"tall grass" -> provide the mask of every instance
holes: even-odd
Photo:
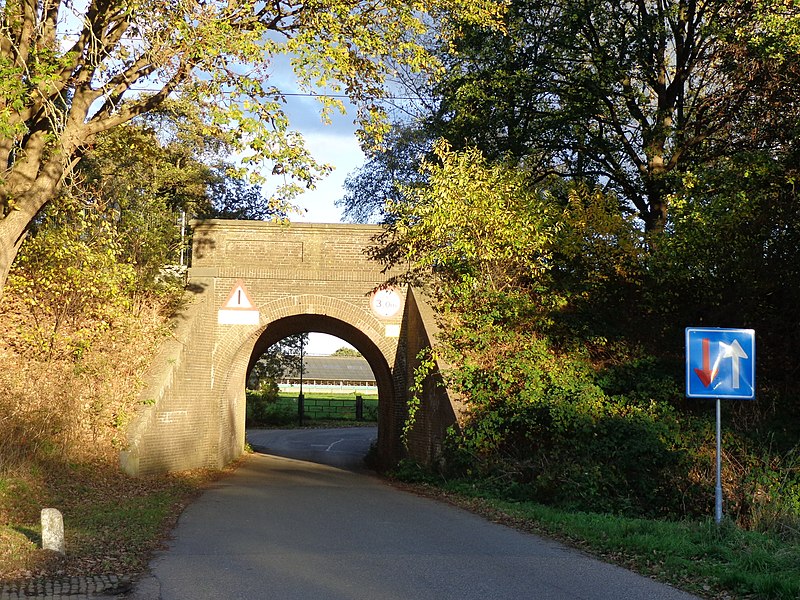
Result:
[[[144,305],[126,315],[93,341],[92,348],[77,359],[71,356],[40,356],[25,347],[17,331],[0,330],[0,457],[0,475],[44,463],[95,460],[99,457],[110,459],[124,443],[125,427],[135,412],[137,395],[143,374],[157,342],[163,336],[164,324],[155,305]],[[5,312],[0,316],[8,323],[20,319]]]
[[[676,522],[626,518],[617,516],[565,511],[528,502],[518,503],[489,499],[487,503],[517,523],[526,523],[644,573],[696,593],[718,597],[757,598],[783,600],[795,600],[800,597],[800,536],[787,536],[743,530],[727,520],[719,527],[710,520]]]
[[[117,314],[113,322],[92,332],[92,343],[79,352],[40,352],[25,334],[35,325],[23,311],[14,311],[14,297],[6,297],[0,305],[0,579],[52,575],[55,571],[75,575],[111,572],[131,574],[144,567],[149,552],[157,546],[170,523],[185,503],[215,473],[206,471],[138,479],[129,478],[118,470],[118,452],[125,444],[126,426],[136,412],[142,377],[167,330],[160,301],[141,303]],[[40,550],[39,511],[49,505],[60,509],[64,516],[68,558],[53,563],[53,555]]]

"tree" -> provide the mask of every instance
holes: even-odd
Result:
[[[85,210],[96,211],[112,228],[121,249],[119,261],[134,266],[137,274],[137,286],[140,291],[151,289],[165,265],[178,263],[181,241],[180,228],[181,214],[203,218],[266,218],[285,215],[264,199],[259,187],[238,176],[237,171],[218,157],[217,141],[210,139],[198,139],[169,104],[168,109],[146,119],[139,118],[108,131],[100,133],[66,181],[68,194],[87,198]],[[62,208],[62,219],[69,219]]]
[[[435,161],[423,162],[427,183],[405,190],[410,201],[389,205],[391,224],[384,235],[378,256],[390,265],[404,264],[407,270],[403,277],[413,282],[427,283],[434,281],[439,292],[452,298],[473,297],[476,289],[498,294],[540,286],[540,280],[549,267],[552,244],[558,230],[559,209],[546,191],[533,186],[524,171],[506,165],[489,163],[475,148],[453,153],[445,142],[439,142],[434,149]]]
[[[286,212],[271,205],[265,198],[260,186],[250,183],[243,178],[232,176],[229,171],[230,165],[222,165],[214,170],[215,178],[211,183],[208,192],[210,197],[207,206],[199,209],[195,214],[198,218],[235,219],[266,220],[276,217],[286,216]]]
[[[399,124],[395,124],[380,146],[371,149],[367,162],[355,172],[347,176],[344,185],[346,192],[344,197],[336,201],[336,205],[343,208],[343,219],[356,223],[366,223],[374,221],[385,222],[389,217],[387,210],[389,205],[403,202],[404,198],[401,188],[411,186],[424,180],[420,171],[421,161],[431,152],[431,141],[428,134],[416,126]]]
[[[53,204],[37,227],[37,234],[28,238],[9,276],[8,287],[16,301],[15,319],[19,338],[23,340],[27,355],[46,360],[69,357],[77,360],[102,333],[112,328],[114,322],[130,309],[134,276],[133,266],[119,259],[124,250],[112,226],[101,211],[92,206],[92,200],[62,195]]]
[[[86,210],[95,211],[112,229],[120,250],[118,261],[135,267],[138,290],[149,289],[164,265],[177,263],[180,244],[179,216],[182,211],[194,214],[208,205],[209,187],[217,177],[212,168],[196,159],[190,146],[173,140],[159,139],[155,129],[137,120],[100,134],[86,151],[80,163],[67,179],[69,194],[88,200]],[[49,212],[49,204],[40,214]],[[69,219],[69,213],[62,215],[62,219]],[[30,232],[37,233],[34,226]]]
[[[554,125],[560,130],[574,132],[565,147],[562,163],[576,176],[588,175],[608,179],[615,190],[633,205],[648,231],[660,231],[667,225],[669,195],[676,190],[679,171],[691,165],[705,164],[740,151],[780,143],[784,131],[771,120],[772,111],[785,111],[800,85],[798,63],[784,65],[795,73],[776,86],[774,61],[753,54],[736,36],[736,32],[751,25],[753,13],[747,3],[692,0],[633,2],[567,2],[556,23],[565,36],[559,39],[552,71],[559,106],[543,123]],[[783,114],[787,122],[798,115]]]
[[[755,327],[763,348],[758,403],[738,406],[730,421],[738,467],[730,468],[731,496],[743,522],[761,510],[751,499],[774,484],[749,484],[753,473],[773,471],[775,480],[792,481],[791,466],[778,455],[795,456],[797,439],[797,405],[792,391],[799,336],[793,313],[800,289],[797,172],[800,161],[798,104],[785,94],[797,88],[799,16],[790,2],[610,2],[598,1],[516,3],[517,16],[538,34],[530,38],[466,37],[475,44],[451,59],[463,68],[448,70],[440,112],[430,122],[430,138],[445,133],[455,152],[436,150],[422,183],[403,190],[403,203],[394,208],[384,256],[432,285],[442,318],[437,356],[453,367],[442,375],[467,406],[463,427],[449,440],[456,451],[441,460],[447,478],[483,473],[490,482],[511,481],[510,495],[611,510],[673,513],[702,510],[695,459],[709,454],[707,425],[697,419],[698,407],[683,411],[682,334],[687,323]],[[696,44],[694,62],[678,60],[681,39]],[[622,451],[612,468],[598,460],[607,444]],[[780,5],[794,13],[778,19]],[[758,466],[761,454],[771,466]]]
[[[0,43],[0,216],[0,290],[32,218],[56,195],[68,171],[76,164],[97,135],[156,109],[171,97],[193,105],[199,124],[243,153],[247,162],[265,165],[263,173],[280,172],[292,178],[281,188],[287,198],[302,185],[311,186],[324,169],[307,154],[298,135],[290,130],[283,108],[283,92],[270,81],[276,57],[287,54],[301,90],[322,88],[332,94],[321,96],[323,117],[345,105],[335,94],[344,93],[355,104],[358,119],[367,133],[379,131],[383,120],[379,102],[385,79],[401,63],[418,70],[434,67],[435,62],[414,40],[429,21],[424,9],[446,19],[445,14],[474,23],[495,21],[499,8],[488,2],[431,0],[427,5],[399,0],[372,0],[355,4],[338,0],[260,2],[256,0],[188,1],[175,4],[154,0],[91,0],[81,7],[68,0],[3,0]]]
[[[304,366],[302,362],[302,349],[308,344],[308,333],[289,336],[269,347],[254,364],[248,376],[248,388],[253,389],[272,388],[277,394],[277,380],[284,376],[290,376],[299,375]]]
[[[800,11],[783,1],[733,2],[726,0],[656,0],[615,2],[602,0],[519,1],[512,2],[506,18],[506,34],[481,32],[467,26],[465,35],[441,52],[446,71],[431,89],[440,102],[420,126],[429,139],[446,138],[455,150],[476,146],[490,161],[512,157],[543,179],[553,174],[594,185],[600,183],[619,197],[621,211],[636,213],[647,231],[661,232],[669,221],[668,198],[680,188],[683,171],[748,151],[761,150],[780,155],[792,141],[800,113],[795,99],[800,91],[800,45],[797,34]]]
[[[331,356],[352,357],[361,357],[362,355],[358,350],[345,346],[337,349]]]

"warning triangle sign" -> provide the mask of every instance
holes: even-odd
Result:
[[[230,310],[255,310],[255,305],[249,295],[242,281],[243,280],[237,280],[231,291],[230,295],[223,305],[221,309]]]

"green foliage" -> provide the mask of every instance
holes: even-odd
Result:
[[[701,403],[688,404],[683,397],[682,333],[686,323],[717,324],[727,315],[743,326],[757,321],[767,343],[764,362],[781,368],[762,378],[769,402],[737,407],[727,427],[725,469],[726,512],[742,526],[787,532],[796,526],[796,464],[790,451],[796,443],[796,421],[785,419],[797,409],[784,405],[778,393],[786,361],[793,353],[782,354],[774,344],[795,339],[785,319],[795,286],[780,292],[796,273],[796,195],[793,187],[794,167],[750,156],[743,178],[732,173],[744,165],[724,161],[687,179],[673,199],[673,220],[657,244],[647,247],[634,222],[619,213],[616,197],[581,185],[561,185],[548,180],[532,186],[526,170],[486,162],[476,151],[450,152],[438,147],[439,165],[428,166],[428,182],[407,192],[415,200],[395,209],[399,218],[391,223],[384,255],[407,266],[412,281],[432,288],[444,329],[435,352],[454,368],[444,374],[447,383],[468,406],[462,428],[452,432],[442,459],[442,474],[449,478],[467,478],[508,497],[528,499],[584,510],[664,517],[709,514],[713,497],[714,445],[711,412]],[[418,371],[413,390],[420,390],[429,367]],[[766,297],[750,293],[753,289],[774,290]],[[775,447],[765,448],[762,439],[770,439]],[[697,284],[715,275],[705,288]]]
[[[442,483],[442,479],[430,470],[409,459],[403,459],[392,469],[389,475],[398,480],[409,483],[434,485]]]
[[[457,150],[475,146],[491,161],[514,161],[541,179],[556,175],[568,182],[602,186],[618,198],[618,214],[635,213],[647,232],[658,232],[668,225],[671,195],[681,187],[682,174],[745,151],[769,150],[779,156],[792,141],[798,116],[795,100],[800,86],[799,12],[794,4],[776,0],[732,3],[727,0],[680,0],[630,2],[513,0],[509,3],[502,30],[487,31],[465,24],[460,39],[436,48],[446,68],[441,77],[431,82],[410,78],[409,91],[426,98],[421,117],[397,121],[390,147],[360,173],[349,189],[362,192],[358,201],[374,215],[374,198],[393,181],[407,179],[405,171],[384,168],[395,157],[406,157],[406,139],[413,138],[426,155],[426,143],[443,137]],[[350,192],[343,202],[353,214],[356,197]],[[406,161],[406,169],[417,162],[419,155]]]
[[[336,205],[343,208],[343,220],[357,223],[384,222],[392,218],[387,212],[389,205],[399,204],[405,201],[403,191],[425,180],[420,170],[421,159],[430,154],[430,142],[428,133],[416,127],[396,123],[387,133],[381,144],[366,149],[368,157],[366,163],[355,172],[348,175],[344,184],[346,192],[343,198],[336,201]]]
[[[452,376],[457,390],[469,398],[469,419],[464,429],[451,440],[453,475],[470,475],[487,481],[517,498],[531,498],[577,509],[653,515],[682,514],[682,504],[691,493],[685,480],[687,471],[686,455],[679,440],[684,433],[671,406],[645,397],[610,396],[603,391],[586,356],[556,354],[545,340],[534,337],[526,339],[519,334],[483,334],[492,355],[478,355]]]
[[[426,381],[429,381],[437,366],[437,359],[430,348],[425,348],[420,351],[416,357],[418,364],[414,372],[414,379],[413,383],[409,389],[410,395],[407,402],[407,415],[403,428],[401,437],[404,444],[408,446],[409,436],[414,428],[416,422],[417,414],[422,404],[422,398]]]
[[[337,349],[332,355],[333,356],[356,357],[362,357],[361,353],[356,349],[345,346]]]
[[[274,208],[265,196],[261,188],[257,185],[247,183],[244,179],[232,176],[221,169],[217,169],[209,189],[210,202],[208,208],[200,208],[196,213],[197,218],[235,219],[246,220],[267,220],[285,217],[286,213],[281,210]]]
[[[781,63],[797,59],[800,54],[800,12],[791,3],[784,0],[757,0],[754,4],[753,23],[739,28],[736,32],[737,36],[760,53]]]
[[[167,332],[159,311],[167,312],[182,292],[182,286],[153,294],[153,282],[144,282],[141,269],[154,267],[151,263],[132,264],[131,239],[135,232],[120,227],[130,206],[112,202],[110,198],[125,199],[94,181],[87,183],[88,175],[81,186],[73,185],[41,213],[22,245],[0,304],[0,410],[5,416],[0,425],[0,470],[7,470],[116,454],[124,443],[126,426],[135,414],[142,375],[156,343]],[[110,175],[102,183],[111,188],[122,180]],[[142,230],[140,235],[146,239],[149,232]]]
[[[97,132],[110,129],[138,115],[158,109],[173,92],[179,91],[183,102],[193,106],[199,122],[244,153],[249,162],[271,161],[304,183],[314,181],[322,168],[307,154],[298,135],[290,130],[279,88],[272,85],[270,63],[280,56],[289,57],[296,82],[302,90],[324,89],[331,93],[319,95],[323,119],[334,110],[344,111],[344,103],[336,94],[345,93],[357,108],[359,122],[372,133],[381,130],[382,112],[376,100],[383,94],[382,85],[400,64],[413,71],[435,70],[437,62],[415,39],[430,28],[426,13],[439,17],[438,32],[446,37],[456,32],[446,24],[452,19],[489,25],[496,21],[500,8],[490,3],[434,2],[422,5],[388,1],[376,6],[356,6],[330,1],[318,6],[264,5],[254,2],[223,2],[212,5],[191,1],[172,8],[157,2],[146,1],[121,5],[111,3],[96,10],[76,9],[74,24],[56,22],[59,14],[72,8],[60,1],[47,11],[24,11],[16,1],[3,4],[3,40],[0,66],[4,71],[5,110],[1,114],[0,128],[9,137],[36,129],[38,113],[58,114],[65,122],[48,124],[46,130],[63,143],[67,155]],[[75,43],[63,51],[54,42],[56,35],[74,33]],[[286,183],[285,192],[297,191],[296,183]],[[97,31],[113,30],[113,35],[96,36]],[[47,124],[48,117],[40,115],[41,124]],[[109,91],[105,95],[96,93],[97,88]],[[125,94],[138,86],[137,94]]]
[[[277,386],[254,391],[255,390],[246,390],[246,421],[248,426],[286,426],[297,422],[298,417],[296,409],[284,403],[277,402],[279,398]]]
[[[157,289],[157,278],[164,265],[179,263],[181,237],[178,224],[181,210],[191,214],[207,203],[206,190],[213,176],[210,168],[193,158],[193,149],[160,141],[154,130],[139,123],[124,126],[99,136],[96,143],[86,155],[72,181],[71,194],[92,199],[92,209],[113,228],[115,238],[120,248],[119,261],[130,265],[135,269],[137,290],[142,294]]]
[[[800,447],[796,446],[784,455],[766,451],[760,456],[752,452],[747,456],[747,463],[743,467],[742,483],[736,498],[749,527],[755,530],[774,533],[790,538],[796,538],[800,527],[800,460],[797,455]]]
[[[489,164],[478,151],[451,152],[447,143],[440,142],[433,150],[439,163],[422,163],[428,183],[405,191],[413,200],[408,203],[390,205],[391,233],[396,240],[389,250],[388,259],[412,265],[411,273],[420,277],[434,271],[453,288],[455,296],[462,291],[467,294],[475,287],[501,292],[519,283],[529,283],[538,279],[547,268],[549,245],[558,230],[558,214],[546,197],[530,185],[523,172],[506,166]]]
[[[320,391],[304,394],[304,421],[331,423],[332,426],[347,424],[349,425],[356,421],[356,394],[345,394]],[[362,422],[376,422],[378,417],[378,397],[366,398],[362,397],[363,417]],[[296,415],[297,397],[288,395],[284,392],[281,397],[283,402],[290,401]]]
[[[649,337],[666,351],[681,352],[679,334],[686,324],[751,327],[757,331],[759,347],[759,401],[742,410],[740,418],[754,437],[774,439],[780,452],[785,452],[796,443],[797,404],[794,399],[793,357],[800,351],[798,323],[790,317],[800,300],[800,271],[798,267],[800,240],[800,197],[796,190],[797,148],[783,162],[761,153],[743,154],[735,160],[721,161],[710,168],[687,174],[682,191],[673,198],[674,214],[669,233],[659,244],[658,251],[648,257],[648,278],[643,300],[649,311],[672,315],[669,320],[653,320],[641,329],[643,339]]]
[[[298,398],[296,394],[285,392],[274,392],[270,389],[247,390],[247,426],[276,427],[284,427],[298,424]],[[325,392],[316,392],[304,395],[304,422],[330,423],[332,427],[345,421],[351,424],[356,420],[356,394],[341,394]],[[375,423],[378,419],[378,397],[363,397],[363,421]]]
[[[258,187],[246,182],[215,154],[225,149],[224,141],[196,134],[196,127],[178,105],[169,104],[161,112],[116,128],[97,136],[96,142],[86,154],[70,180],[72,195],[91,199],[92,207],[113,229],[120,248],[119,260],[133,266],[136,273],[136,288],[139,293],[160,293],[164,285],[164,266],[179,264],[182,252],[187,253],[186,238],[182,238],[180,223],[191,218],[234,218],[267,219],[285,215],[273,208]]]
[[[112,327],[114,321],[130,308],[130,293],[134,279],[133,268],[119,261],[122,249],[110,225],[93,206],[77,199],[64,197],[58,205],[52,207],[38,231],[26,243],[9,278],[9,289],[31,316],[22,335],[36,356],[71,355],[77,360],[90,347],[97,336]]]

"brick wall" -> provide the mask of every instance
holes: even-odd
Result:
[[[432,373],[425,380],[419,395],[420,405],[408,436],[408,454],[415,460],[423,464],[431,464],[441,455],[442,444],[451,426],[458,426],[459,419],[463,413],[464,406],[460,401],[447,387],[441,373],[447,370],[446,364],[438,360]],[[409,386],[413,385],[416,370],[420,365],[419,353],[423,351],[433,350],[435,355],[437,329],[434,312],[421,293],[409,288],[405,313],[406,324],[405,329],[406,355],[405,376]],[[407,414],[407,408],[403,413],[404,419]]]
[[[371,293],[388,278],[381,265],[370,259],[369,250],[380,227],[336,224],[276,224],[248,221],[212,221],[194,222],[193,257],[187,286],[195,298],[189,310],[178,317],[176,334],[156,360],[144,399],[150,402],[130,427],[128,448],[121,455],[122,466],[128,472],[141,474],[209,466],[218,468],[242,454],[244,443],[245,398],[244,383],[249,364],[265,349],[285,336],[306,331],[318,331],[335,335],[357,347],[369,362],[376,377],[380,398],[378,452],[385,463],[395,460],[405,452],[399,439],[405,417],[407,382],[415,361],[406,359],[406,347],[417,349],[430,341],[416,302],[406,299],[406,290],[398,289],[402,310],[390,317],[378,315],[370,306]],[[258,311],[255,324],[221,325],[218,313],[240,281]],[[438,404],[430,406],[437,411],[435,421],[422,420],[414,436],[415,456],[431,458],[440,442],[443,418]]]

